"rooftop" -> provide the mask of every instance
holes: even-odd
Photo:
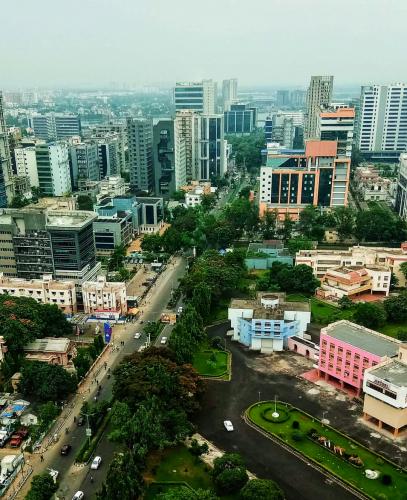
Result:
[[[337,153],[337,141],[327,141],[311,140],[307,140],[306,143],[305,153],[306,157],[335,157]]]
[[[388,363],[381,366],[378,366],[370,370],[369,369],[369,373],[394,385],[406,387],[407,385],[407,364],[402,363],[396,360],[392,360],[392,361]]]
[[[370,353],[383,357],[384,356],[393,357],[397,355],[400,343],[401,342],[369,329],[346,320],[341,320],[329,325],[324,329],[322,331],[334,338]]]
[[[323,118],[354,118],[355,116],[355,110],[352,108],[339,108],[336,110],[329,111],[323,112],[321,112],[320,115]]]
[[[24,352],[60,352],[64,353],[67,352],[70,342],[69,338],[56,338],[50,337],[48,338],[38,339],[28,344],[24,348]]]
[[[81,228],[92,222],[97,216],[96,212],[88,211],[53,211],[51,212],[47,212],[46,217],[46,223],[47,229],[53,229],[51,228],[62,229],[67,227],[70,228]]]

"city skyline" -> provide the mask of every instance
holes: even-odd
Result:
[[[191,2],[180,0],[170,4],[161,0],[132,2],[125,0],[115,3],[111,1],[73,0],[63,12],[56,10],[50,0],[41,0],[40,5],[24,0],[18,6],[11,4],[3,5],[3,15],[9,20],[3,27],[0,39],[6,49],[0,55],[0,67],[8,69],[2,72],[2,87],[40,87],[104,86],[117,82],[133,85],[166,84],[187,80],[238,78],[241,86],[256,85],[307,85],[310,75],[334,74],[337,85],[399,82],[407,80],[407,70],[400,67],[407,38],[403,21],[407,13],[407,6],[401,2],[385,2],[380,0],[353,2],[346,0],[341,4],[341,13],[335,12],[330,4],[321,0],[282,2],[278,0],[255,0],[249,12],[239,0],[219,2],[208,0],[200,10],[191,8]],[[387,26],[391,26],[391,36],[373,37],[372,26],[379,25],[385,17]],[[331,36],[343,30],[347,36]]]

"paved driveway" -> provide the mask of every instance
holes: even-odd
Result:
[[[248,469],[261,478],[269,478],[278,482],[285,492],[288,500],[338,500],[356,498],[339,485],[326,480],[325,476],[273,442],[265,438],[261,434],[244,423],[241,417],[244,410],[251,404],[259,400],[273,399],[276,394],[280,400],[286,401],[320,418],[323,411],[328,410],[327,417],[334,426],[346,431],[352,425],[366,445],[371,445],[370,432],[364,428],[357,428],[355,413],[360,411],[360,407],[355,408],[355,402],[339,400],[328,393],[316,391],[315,386],[292,374],[287,370],[273,370],[273,363],[277,364],[282,356],[287,356],[282,363],[295,364],[292,353],[284,353],[273,356],[265,356],[245,351],[235,343],[227,339],[227,346],[232,353],[232,382],[209,381],[202,405],[203,407],[196,420],[199,433],[225,451],[241,453],[246,460]],[[231,419],[236,430],[231,433],[224,431],[223,424],[224,419]],[[211,331],[210,335],[222,335],[226,328],[218,327]]]

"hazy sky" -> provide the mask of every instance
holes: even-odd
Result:
[[[306,86],[311,74],[333,74],[338,84],[407,81],[407,0],[68,0],[20,0],[15,2],[2,0],[0,38],[0,88],[13,86],[104,85],[114,81],[139,85],[153,83],[171,83],[177,80],[192,80],[204,77],[218,80],[236,76],[242,85],[273,85],[288,84]]]

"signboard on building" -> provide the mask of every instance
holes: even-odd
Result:
[[[176,322],[176,313],[170,312],[166,312],[161,314],[160,320],[162,323],[175,324]]]

